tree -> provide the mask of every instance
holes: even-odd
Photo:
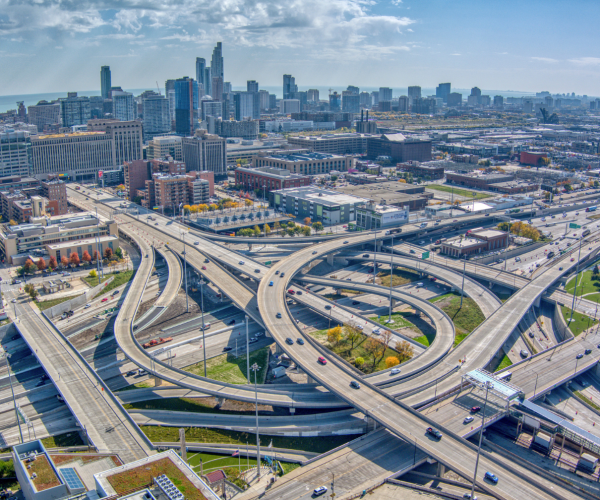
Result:
[[[327,331],[327,335],[328,341],[331,345],[337,345],[340,341],[342,338],[342,328],[339,326],[335,326],[337,327],[332,328]]]
[[[324,229],[323,226],[324,225],[320,222],[316,222],[312,223],[312,228],[318,233]]]
[[[365,361],[363,357],[357,357],[354,362],[355,365],[360,368],[361,367],[363,366]]]
[[[277,221],[273,224],[273,229],[275,232],[279,232],[280,228],[281,228],[281,224]]]
[[[304,236],[310,236],[311,234],[311,229],[309,226],[305,226],[301,228],[301,231]]]
[[[33,299],[34,299],[38,296],[38,292],[33,284],[26,284],[24,288],[24,291]]]
[[[600,274],[600,270],[598,266],[598,264],[596,264],[593,269],[592,271],[592,275],[594,276],[598,276]]]
[[[123,259],[123,252],[121,248],[122,247],[117,247],[114,252],[115,254],[120,260]]]
[[[70,256],[69,262],[74,266],[78,266],[80,264],[80,260],[79,256],[76,252],[72,252]]]
[[[9,225],[13,226],[17,225],[17,222],[12,219],[9,221]]]
[[[120,191],[124,191],[126,190],[126,186],[122,184],[121,184],[117,186],[117,190]]]
[[[31,273],[35,272],[36,265],[35,267],[35,265],[31,259],[27,259],[23,267],[26,273]]]
[[[400,362],[402,363],[412,358],[414,354],[414,350],[412,345],[406,341],[401,341],[395,345],[395,350],[397,351]]]
[[[52,270],[56,269],[58,266],[57,260],[55,256],[51,256],[49,260],[49,262],[48,267]]]
[[[104,258],[108,260],[112,259],[113,253],[112,249],[107,247],[104,252]]]
[[[288,227],[285,232],[290,236],[292,237],[296,234],[293,228]]]
[[[387,368],[391,368],[400,364],[398,357],[394,356],[390,356],[385,359],[386,366]]]
[[[69,260],[66,255],[65,257],[64,254],[61,258],[61,266],[64,268],[68,267],[69,263]]]
[[[378,363],[382,359],[385,354],[386,349],[384,344],[378,339],[370,337],[365,344],[365,349],[372,357],[373,362],[372,366],[372,370],[374,370]]]
[[[367,336],[363,335],[361,331],[358,327],[356,323],[351,322],[344,325],[344,334],[347,341],[350,342],[350,350],[361,345],[367,338]]]
[[[198,207],[198,211],[202,213],[207,211],[209,210],[209,206],[206,204],[199,204]]]
[[[132,201],[136,204],[140,204],[142,200],[142,196],[135,196]]]
[[[311,219],[310,217],[306,217],[303,221],[306,226],[310,226],[311,224]]]
[[[264,229],[265,235],[267,235],[271,233],[271,229],[269,225],[268,224],[264,224]]]
[[[100,255],[98,250],[94,250],[93,256],[93,260],[96,261],[100,258]]]
[[[41,257],[38,259],[37,266],[38,270],[43,271],[46,269],[47,265],[46,261]]]
[[[244,202],[246,206],[251,206],[253,205],[253,201],[249,199],[246,199],[245,202]]]
[[[88,250],[84,251],[82,255],[82,259],[85,265],[89,265],[92,259],[92,258],[88,251],[86,251]]]
[[[184,205],[183,208],[184,215],[186,215],[190,213],[191,212],[191,208],[190,205]]]
[[[97,270],[92,269],[89,274],[89,277],[96,278],[98,275],[96,271]]]
[[[258,225],[255,225],[253,229],[256,236],[260,236],[261,232],[260,227],[259,229]]]

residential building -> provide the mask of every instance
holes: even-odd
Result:
[[[202,89],[201,95],[206,95],[205,73],[206,67],[206,59],[198,57],[196,59],[196,81],[199,87],[199,93]]]
[[[363,230],[375,230],[398,227],[409,222],[409,211],[408,207],[401,208],[396,206],[380,205],[370,201],[365,204],[356,207],[356,226]]]
[[[451,83],[440,83],[436,88],[436,97],[441,98],[445,104],[448,102],[448,97],[451,92]]]
[[[408,96],[411,106],[413,102],[416,98],[421,98],[421,87],[419,86],[409,86],[408,89]]]
[[[342,112],[358,113],[360,110],[360,98],[359,94],[348,91],[342,91]]]
[[[407,96],[400,96],[398,99],[398,112],[407,113],[409,112],[410,108],[410,98]]]
[[[202,99],[201,102],[201,117],[203,121],[206,121],[207,117],[210,116],[217,118],[218,117],[223,117],[223,102]]]
[[[143,119],[143,138],[145,142],[156,136],[167,134],[171,131],[171,116],[169,103],[168,99],[160,95],[152,95],[142,99]]]
[[[416,114],[435,114],[436,110],[436,100],[433,98],[414,98],[412,105],[412,112]]]
[[[500,95],[495,95],[493,101],[494,108],[499,109],[503,109],[504,107],[504,97]]]
[[[364,154],[367,150],[367,140],[370,135],[359,133],[349,133],[345,134],[333,134],[318,136],[296,136],[288,137],[288,144],[295,147],[300,148],[307,149],[311,151],[325,153],[340,155],[351,154]]]
[[[480,105],[483,107],[490,107],[491,105],[491,99],[489,95],[481,95],[480,98]]]
[[[104,99],[110,99],[111,79],[111,72],[109,66],[101,66],[101,97]]]
[[[78,97],[77,92],[68,92],[67,98],[61,98],[59,99],[61,110],[62,127],[71,127],[75,125],[85,125],[91,117],[90,97]]]
[[[216,77],[221,78],[221,81],[224,81],[224,61],[222,51],[222,42],[217,42],[217,43],[213,50],[211,62],[211,73],[213,78]]]
[[[113,111],[113,117],[120,121],[132,121],[136,119],[137,115],[134,104],[133,94],[121,91],[112,91]]]
[[[201,188],[202,192],[206,191],[208,197],[213,197],[215,193],[214,190],[214,178],[215,176],[213,171],[204,170],[206,171],[188,171],[186,174],[191,183],[192,189],[193,191],[195,188],[193,183],[200,181],[205,182],[206,186]],[[192,193],[190,193],[190,197],[193,203],[198,203],[197,201],[193,201],[195,195]]]
[[[462,104],[462,94],[461,94],[457,92],[453,92],[448,95],[447,102],[448,107],[460,107]]]
[[[257,81],[253,80],[248,80],[247,83],[247,92],[259,92],[259,84]]]
[[[432,142],[429,138],[407,137],[399,133],[397,134],[384,134],[379,137],[375,136],[371,136],[367,138],[367,156],[369,160],[374,160],[380,157],[387,157],[393,162],[405,162],[410,160],[423,161],[431,161]]]
[[[179,214],[179,205],[188,205],[190,200],[188,185],[188,177],[185,175],[154,174],[152,180],[154,187],[154,196],[155,200],[154,204],[173,214]]]
[[[0,132],[0,178],[12,176],[26,176],[30,174],[31,160],[31,145],[29,133],[22,131],[13,131],[11,128],[4,132]]]
[[[186,163],[187,171],[210,171],[219,176],[225,175],[227,171],[226,146],[226,139],[217,135],[207,133],[205,130],[198,129],[192,137],[186,137],[182,139],[183,161]]]
[[[223,101],[223,77],[213,76],[212,75],[211,94],[213,100],[219,101]]]
[[[270,109],[270,95],[268,91],[264,90],[260,90],[259,93],[260,110],[265,110]]]
[[[188,197],[190,205],[204,204],[208,204],[210,201],[210,185],[209,181],[198,177],[193,177],[188,174]]]
[[[60,123],[60,104],[56,102],[50,103],[44,100],[43,100],[34,105],[28,106],[28,115],[29,123],[36,125],[39,133],[43,132],[46,127],[52,125]]]
[[[269,192],[269,205],[284,213],[292,214],[299,218],[309,217],[313,221],[318,221],[328,226],[347,223],[355,221],[357,208],[370,200],[330,190],[320,189],[314,186],[305,186],[303,187],[276,190]]]
[[[205,69],[204,78],[204,95],[212,96],[212,72],[210,67],[206,67]]]
[[[227,138],[240,138],[250,140],[258,139],[259,129],[259,125],[258,121],[248,120],[241,121],[223,120],[220,118],[214,119],[214,130],[217,135]]]
[[[260,95],[256,92],[237,92],[233,95],[235,111],[235,120],[240,121],[247,119],[258,119],[260,116]]]
[[[319,90],[315,89],[309,89],[307,93],[307,97],[308,101],[314,103],[318,103],[319,101]]]
[[[270,153],[258,154],[252,159],[252,167],[273,167],[286,169],[292,173],[307,175],[314,175],[330,173],[332,171],[346,172],[354,166],[355,159],[350,156],[343,156],[312,152],[310,153],[299,153],[292,151],[284,153]]]
[[[284,114],[288,114],[297,112],[301,112],[300,101],[296,99],[283,99],[279,101],[279,109],[280,113]]]
[[[66,185],[64,182],[58,179],[52,179],[40,182],[41,188],[41,195],[48,200],[56,201],[57,205],[57,209],[53,215],[64,215],[68,213],[68,207]]]
[[[311,178],[309,176],[291,173],[289,170],[275,167],[258,167],[254,168],[238,167],[235,171],[235,184],[241,186],[247,191],[252,191],[256,189],[263,189],[267,192],[274,190],[285,189],[295,187],[309,186]]]
[[[349,85],[346,90],[348,92],[358,95],[360,94],[360,88],[355,86]]]
[[[146,156],[148,160],[157,159],[161,159],[169,157],[173,158],[176,161],[183,161],[182,138],[177,136],[155,136],[148,144]]]
[[[128,199],[133,200],[137,195],[137,191],[143,189],[145,181],[150,178],[151,166],[150,162],[146,160],[136,160],[131,162],[125,162],[123,166],[124,182],[126,188]]]
[[[176,134],[183,136],[188,136],[192,135],[198,124],[198,105],[199,101],[198,92],[198,85],[196,81],[188,77],[175,80],[175,128]]]
[[[509,243],[509,237],[508,233],[501,231],[489,229],[482,229],[478,230],[472,230],[467,237],[459,237],[448,240],[442,242],[441,247],[441,252],[448,255],[459,258],[465,255],[477,254],[488,251],[496,250],[507,247]]]
[[[384,101],[392,101],[392,88],[382,87],[379,90],[379,102]]]
[[[297,85],[296,85],[294,76],[289,75],[283,75],[283,99],[291,99],[291,94],[298,91]]]
[[[333,93],[329,95],[329,107],[330,111],[334,112],[339,111],[341,110],[342,98],[342,96],[336,92],[333,92]]]

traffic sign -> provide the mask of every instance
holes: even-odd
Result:
[[[422,253],[421,258],[424,260],[428,259],[430,256],[430,252],[428,251]]]
[[[569,226],[569,228],[574,229],[578,229],[582,227],[579,225],[574,223],[570,223]]]
[[[103,171],[98,171],[98,177],[101,178],[103,177]]]

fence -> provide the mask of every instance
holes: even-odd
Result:
[[[101,289],[105,287],[114,280],[114,276],[111,276],[108,280],[86,291],[84,294],[47,309],[44,312],[47,317],[51,319],[75,308],[82,306],[91,300]]]

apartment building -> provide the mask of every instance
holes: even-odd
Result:
[[[15,131],[10,129],[5,132],[0,132],[0,177],[17,176],[29,176],[30,164],[31,144],[30,140],[29,133],[24,131]]]
[[[148,160],[165,158],[170,157],[177,161],[183,161],[182,137],[176,136],[156,136],[148,143],[146,156]]]
[[[183,161],[184,159],[188,171],[211,171],[218,176],[226,175],[227,168],[226,145],[226,139],[214,134],[209,134],[206,130],[198,129],[192,137],[184,137],[182,141]]]

